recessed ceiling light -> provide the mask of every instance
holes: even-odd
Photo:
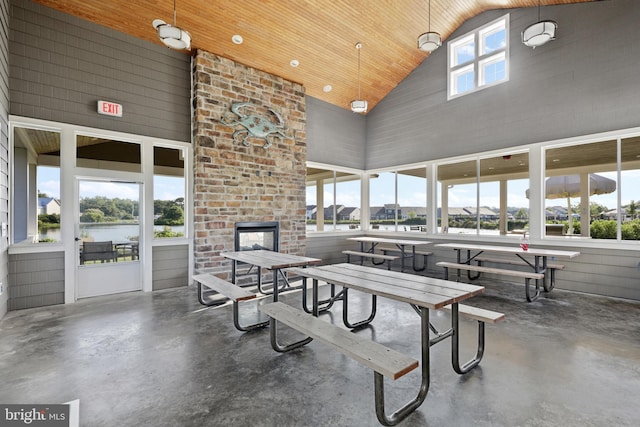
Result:
[[[243,43],[243,37],[240,35],[233,35],[232,37],[232,41],[234,44],[238,44],[238,45]]]
[[[324,85],[323,91],[326,92],[330,92],[332,90],[332,86],[330,85],[326,85],[325,87]]]
[[[298,60],[296,59],[294,59],[290,61],[290,65],[295,68],[296,66],[297,68],[300,64]]]

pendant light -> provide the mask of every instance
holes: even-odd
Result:
[[[431,0],[429,0],[428,12],[429,20],[429,31],[419,36],[418,41],[418,48],[423,51],[431,53],[441,46],[442,42],[440,34],[436,32],[431,32],[430,23],[431,25]]]
[[[367,113],[368,104],[366,100],[362,100],[360,90],[361,89],[360,76],[361,61],[360,52],[362,47],[362,43],[358,42],[355,46],[358,51],[358,99],[351,101],[350,105],[352,112],[357,113]]]
[[[538,2],[538,21],[524,29],[522,33],[522,41],[525,45],[533,48],[534,49],[545,44],[550,41],[555,39],[555,35],[557,28],[557,22],[550,20],[540,21],[540,0]]]
[[[169,48],[179,50],[190,50],[191,36],[187,31],[183,30],[176,26],[176,0],[174,0],[174,21],[173,26],[159,19],[155,19],[152,23],[153,27],[157,30],[158,36],[163,43]]]

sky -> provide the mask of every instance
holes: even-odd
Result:
[[[133,184],[101,181],[89,181],[83,180],[81,183],[80,193],[82,197],[88,197],[103,196],[109,198],[116,198],[136,200],[139,198],[137,184]],[[173,200],[185,196],[184,182],[183,178],[159,176],[154,176],[154,200]],[[60,181],[59,168],[39,166],[37,170],[38,180],[37,186],[40,193],[44,193],[51,197],[60,198]]]

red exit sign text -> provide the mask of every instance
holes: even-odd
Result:
[[[105,101],[98,101],[98,105],[97,112],[100,114],[118,117],[122,117],[122,105],[116,103]]]

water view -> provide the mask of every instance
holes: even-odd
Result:
[[[81,224],[80,229],[81,237],[87,237],[91,238],[95,241],[103,241],[110,240],[114,242],[133,240],[137,240],[140,233],[140,228],[138,224]],[[39,236],[40,240],[50,239],[54,241],[61,241],[61,230],[58,228],[51,228],[49,229],[42,229]],[[168,227],[174,232],[184,233],[184,225],[179,226],[174,226]],[[161,231],[167,226],[161,225],[154,226],[154,231]]]

